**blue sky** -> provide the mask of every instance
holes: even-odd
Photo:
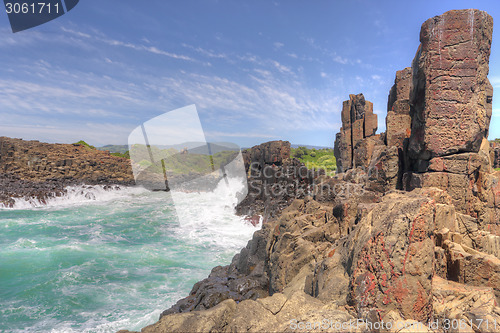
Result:
[[[363,93],[379,116],[379,132],[384,131],[388,92],[394,81],[395,72],[410,65],[418,46],[420,26],[427,19],[451,9],[474,8],[485,10],[496,19],[500,18],[500,4],[496,1],[332,1],[214,1],[154,1],[82,0],[73,10],[57,19],[35,28],[12,34],[6,13],[0,14],[0,135],[51,142],[73,142],[83,139],[94,145],[126,144],[129,133],[142,123],[165,112],[192,104],[196,105],[208,140],[233,142],[245,147],[276,139],[285,139],[297,144],[332,146],[340,124],[341,105],[350,93]],[[494,29],[489,78],[495,89],[500,88],[500,44],[497,25]],[[490,139],[500,137],[500,101],[494,94],[493,116],[490,128]]]

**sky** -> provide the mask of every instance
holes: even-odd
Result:
[[[384,132],[388,95],[397,71],[410,66],[418,46],[420,27],[425,20],[451,9],[475,8],[487,11],[495,19],[500,18],[499,0],[485,1],[403,1],[333,0],[302,1],[240,0],[170,1],[82,0],[70,12],[50,22],[28,30],[12,33],[6,12],[0,15],[0,135],[48,142],[71,143],[82,139],[93,145],[126,144],[128,136],[137,126],[163,113],[190,105],[196,105],[207,140],[230,142],[246,147],[272,140],[282,139],[298,144],[332,147],[336,133],[341,126],[340,115],[342,103],[351,94],[363,93],[366,99],[373,102],[379,125],[378,132]],[[499,26],[494,26],[489,78],[495,89],[500,88],[500,43]],[[500,101],[494,93],[490,139],[500,137]]]

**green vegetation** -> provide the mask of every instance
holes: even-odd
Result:
[[[107,150],[111,152],[112,153],[118,153],[125,154],[128,150],[128,145],[106,145],[102,147],[97,147],[98,150]]]
[[[81,145],[87,147],[87,148],[92,150],[96,150],[96,147],[95,147],[91,145],[90,145],[84,141],[82,140],[79,141],[75,143],[72,144],[75,145]]]
[[[118,152],[114,153],[111,153],[111,155],[124,158],[130,159],[130,155],[128,149],[126,152],[122,153]]]
[[[333,175],[336,170],[336,160],[334,156],[333,149],[309,149],[305,147],[300,147],[296,148],[291,148],[291,157],[295,157],[303,163],[309,168],[324,169],[328,175]]]
[[[500,171],[500,168],[496,168],[495,171]]]
[[[151,153],[155,161],[154,165],[151,161],[148,149],[143,145],[135,145],[130,149],[134,158],[134,162],[154,173],[162,174],[163,170],[162,159],[167,171],[176,174],[183,174],[196,173],[207,174],[219,169],[221,165],[223,166],[231,162],[236,156],[236,151],[222,151],[212,155],[187,153],[185,154],[179,153],[175,148],[161,149],[155,146],[151,146]]]

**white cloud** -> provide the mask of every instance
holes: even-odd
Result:
[[[60,28],[65,32],[71,34],[75,36],[93,40],[101,42],[111,46],[118,46],[127,48],[132,49],[138,51],[144,51],[149,52],[155,54],[166,56],[170,58],[188,61],[195,61],[194,59],[188,56],[162,50],[155,46],[147,46],[140,44],[136,44],[117,40],[106,37],[101,34],[92,35],[84,33],[79,32],[74,30],[63,27]]]
[[[212,50],[208,50],[200,47],[195,47],[188,44],[183,43],[182,46],[193,50],[204,56],[211,58],[217,58],[229,60],[229,58],[227,54],[223,53],[219,53]]]
[[[285,44],[280,42],[276,42],[274,43],[273,44],[275,49],[277,50],[283,47]]]
[[[496,88],[500,88],[500,76],[492,76],[488,78],[490,79],[489,80],[493,87]]]

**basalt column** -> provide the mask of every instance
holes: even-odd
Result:
[[[412,64],[413,80],[410,96],[411,134],[409,141],[408,156],[410,160],[409,171],[404,177],[405,188],[410,190],[416,187],[437,187],[447,190],[454,200],[454,204],[459,212],[478,219],[480,228],[500,233],[499,223],[500,189],[497,178],[493,176],[490,146],[487,139],[492,109],[492,100],[493,90],[488,78],[490,49],[492,38],[493,20],[485,11],[471,10],[454,10],[427,20],[422,26],[420,36],[421,43]]]
[[[365,138],[374,136],[377,129],[377,115],[373,113],[373,104],[365,99],[363,94],[354,95],[350,94],[348,100],[343,102],[342,115],[342,127],[336,136],[334,153],[337,161],[337,171],[341,173],[354,167],[355,166],[354,157],[354,150],[357,144]]]

